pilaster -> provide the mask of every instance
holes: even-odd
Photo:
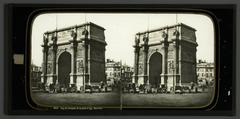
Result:
[[[56,68],[56,62],[57,48],[57,33],[56,31],[55,36],[53,39],[53,46],[52,44],[53,50],[53,75],[52,76],[53,82],[55,85],[57,81]]]
[[[77,29],[76,27],[72,30],[71,37],[72,35],[72,39],[70,41],[72,46],[72,50],[71,53],[72,51],[71,60],[71,67],[70,80],[70,84],[69,84],[71,87],[71,84],[76,84],[76,60],[77,48],[78,44],[76,39],[77,37]]]
[[[48,34],[44,34],[43,37],[43,42],[44,42],[42,46],[43,48],[42,52],[43,50],[43,57],[42,72],[41,79],[42,83],[46,84],[47,82],[47,66],[48,58],[47,60],[48,52]]]
[[[163,41],[162,42],[164,46],[162,47],[164,47],[163,50],[164,54],[163,52],[164,55],[163,56],[162,74],[161,75],[161,84],[167,84],[168,77],[167,73],[168,75],[168,45],[169,47],[168,39],[168,35],[164,30],[162,35]]]
[[[134,68],[135,66],[134,73],[134,82],[137,86],[138,84],[138,74],[139,60],[139,48],[140,50],[139,44],[140,40],[139,37],[139,33],[135,38],[135,45],[132,47],[136,48],[134,50]]]
[[[177,29],[176,29],[173,34],[174,37],[173,42],[175,49],[175,59],[174,64],[175,62],[174,66],[175,64],[175,71],[176,75],[175,73],[175,79],[176,81],[175,82],[177,86],[182,84],[180,84],[179,68],[179,33]]]
[[[148,76],[147,71],[147,66],[148,52],[148,46],[149,48],[148,43],[148,39],[149,41],[148,37],[148,33],[146,33],[143,39],[144,43],[143,46],[143,50],[144,54],[143,52],[144,57],[143,62],[143,71],[144,73],[143,77],[144,81],[145,84],[149,84]]]

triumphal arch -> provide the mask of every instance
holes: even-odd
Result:
[[[77,86],[77,90],[81,90],[83,86],[88,85],[93,85],[97,84],[102,81],[105,82],[105,47],[106,45],[104,31],[106,29],[91,22],[80,25],[73,26],[48,32],[44,33],[44,38],[42,48],[43,46],[43,62],[42,66],[43,68],[42,79],[41,81],[47,85],[54,84],[59,84],[65,87]]]
[[[196,41],[195,29],[191,27],[181,23],[175,25],[163,27],[158,29],[150,30],[136,34],[135,40],[134,51],[135,56],[134,71],[134,81],[137,85],[144,84],[149,85],[153,87],[157,87],[163,85],[167,86],[168,91],[176,86],[187,85],[194,83],[196,83],[197,79],[196,68],[196,48],[198,45]]]

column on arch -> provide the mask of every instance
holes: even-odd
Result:
[[[44,34],[43,37],[43,46],[42,44],[43,50],[42,49],[43,53],[43,58],[42,69],[41,82],[45,84],[46,84],[47,80],[47,75],[46,77],[47,73],[47,65],[48,59],[47,61],[48,49],[48,44],[47,46],[48,42],[48,34]]]
[[[72,39],[70,40],[72,49],[71,52],[72,52],[71,55],[71,69],[70,80],[70,84],[69,84],[71,87],[71,84],[75,84],[76,82],[76,61],[77,47],[78,44],[76,39],[77,35],[76,29],[78,28],[74,28],[72,31],[72,35],[71,33]]]
[[[144,82],[145,84],[149,84],[149,82],[147,72],[147,66],[148,52],[148,46],[149,48],[148,43],[148,39],[149,41],[148,37],[148,33],[146,33],[143,39],[144,42],[143,53],[144,58],[143,63],[143,67],[144,77],[143,75]]]
[[[140,38],[139,40],[140,37],[138,33],[135,39],[135,45],[133,46],[134,48],[134,79],[133,84],[134,82],[137,86],[138,84],[138,74],[139,60],[139,46]]]
[[[167,77],[168,73],[168,45],[169,47],[168,40],[168,34],[163,31],[162,35],[163,41],[162,39],[163,47],[163,59],[162,63],[163,61],[162,67],[161,82],[162,86],[164,84],[167,84],[168,76]]]
[[[53,40],[53,46],[52,44],[53,50],[53,74],[52,75],[53,83],[57,83],[57,79],[56,70],[56,62],[57,48],[57,32],[56,30],[55,36]]]

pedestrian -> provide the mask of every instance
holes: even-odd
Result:
[[[50,83],[49,88],[50,89],[49,92],[52,93],[53,91],[53,83]]]
[[[54,86],[54,93],[57,93],[59,89],[59,85],[57,81],[56,84]]]

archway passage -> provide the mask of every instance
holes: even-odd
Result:
[[[59,84],[65,87],[67,87],[69,85],[70,81],[71,65],[71,54],[67,52],[63,52],[59,57],[58,62],[58,80]]]
[[[160,53],[156,52],[157,53],[152,54],[149,61],[149,82],[151,86],[155,87],[159,85],[160,83],[161,78],[160,75],[162,72],[162,55]]]

